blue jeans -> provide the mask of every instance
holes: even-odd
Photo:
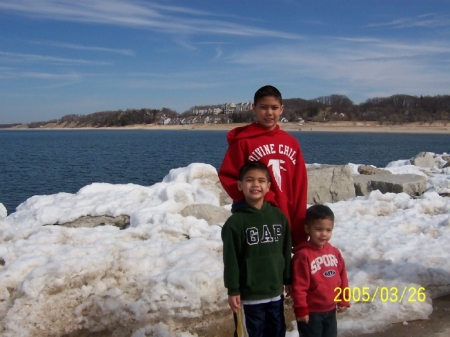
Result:
[[[243,304],[243,309],[245,316],[245,325],[249,337],[285,337],[286,327],[284,313],[283,298],[277,301],[267,303],[248,305]],[[236,314],[234,314],[235,323],[237,327],[237,319]],[[233,336],[237,337],[237,331]]]
[[[318,312],[309,313],[309,322],[307,323],[297,321],[297,325],[300,337],[337,337],[337,328],[336,309],[328,312],[324,312],[316,313]]]

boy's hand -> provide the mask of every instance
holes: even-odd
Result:
[[[232,296],[228,296],[228,303],[231,309],[234,313],[237,313],[237,309],[241,307],[241,302],[240,295],[236,295]]]
[[[309,315],[305,315],[307,316],[297,317],[296,316],[296,320],[300,322],[308,323],[309,321]]]
[[[284,287],[285,295],[286,293],[285,297],[288,298],[289,298],[292,290],[292,285],[285,285]]]
[[[337,312],[342,312],[346,311],[347,307],[345,306],[339,306],[338,304],[337,308]]]

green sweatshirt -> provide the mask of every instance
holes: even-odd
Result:
[[[260,210],[241,202],[239,209],[233,209],[233,213],[224,224],[221,232],[223,244],[224,278],[225,286],[228,290],[228,295],[241,295],[241,300],[260,300],[280,296],[283,292],[283,285],[291,285],[291,236],[288,222],[281,210],[265,202]]]

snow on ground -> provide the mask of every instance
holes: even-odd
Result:
[[[112,336],[166,336],[191,337],[207,325],[220,325],[220,319],[231,319],[222,278],[223,265],[222,260],[221,223],[210,225],[204,220],[178,214],[188,205],[204,203],[220,207],[220,193],[216,169],[209,164],[193,163],[187,167],[174,169],[159,183],[149,187],[130,184],[122,185],[95,183],[84,187],[75,194],[62,193],[31,197],[8,216],[0,203],[0,335],[5,336],[74,336],[104,331]],[[337,217],[331,243],[340,248],[346,261],[352,294],[352,307],[339,317],[339,334],[345,334],[378,330],[388,322],[398,322],[428,317],[432,310],[431,299],[450,292],[450,199],[437,193],[450,193],[450,168],[443,168],[443,155],[436,155],[436,166],[431,169],[416,168],[407,160],[400,160],[389,164],[386,168],[394,173],[412,173],[424,175],[428,178],[428,191],[416,200],[405,194],[382,194],[376,191],[365,197],[329,204]],[[130,215],[130,227],[122,231],[112,225],[92,228],[70,228],[55,226],[89,215],[123,215]],[[287,332],[287,337],[297,337],[296,330]],[[221,205],[228,210],[231,205]]]

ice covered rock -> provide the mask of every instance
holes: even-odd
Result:
[[[6,217],[7,215],[7,210],[5,206],[1,203],[0,204],[0,219],[2,219]]]
[[[101,216],[83,216],[73,221],[64,223],[59,223],[55,224],[71,228],[77,228],[82,227],[91,228],[101,226],[109,225],[117,227],[120,229],[125,229],[129,227],[130,223],[130,217],[127,215],[120,215],[115,217],[105,215]]]
[[[342,200],[346,200],[355,197],[355,192],[351,169],[349,165],[339,166],[323,165],[319,167],[312,167],[308,168],[308,204],[314,204],[330,202],[334,202]]]
[[[416,166],[426,168],[431,168],[436,165],[433,155],[429,152],[421,152],[411,159],[411,163]]]
[[[412,174],[375,174],[373,175],[356,175],[353,177],[356,195],[361,196],[368,195],[371,191],[378,190],[383,193],[406,193],[411,196],[417,196],[423,194],[426,190],[427,179],[423,176]]]
[[[391,174],[391,172],[386,170],[377,168],[373,166],[367,165],[362,165],[358,167],[358,173],[359,173],[363,175],[384,174]]]
[[[185,207],[180,213],[181,215],[186,216],[193,216],[199,219],[203,219],[207,221],[209,225],[225,222],[231,214],[231,212],[220,207],[212,205],[206,204],[194,204]]]

